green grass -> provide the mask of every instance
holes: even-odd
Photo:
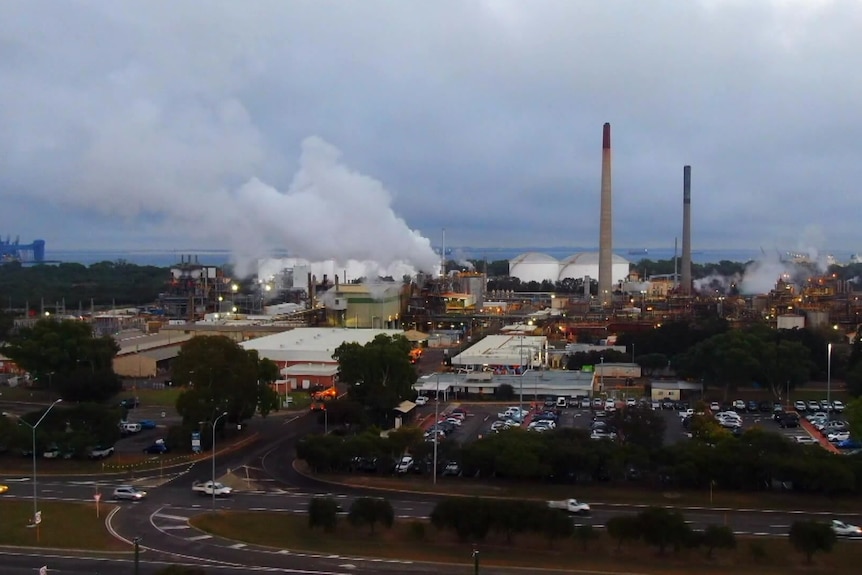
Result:
[[[123,399],[134,397],[138,397],[141,406],[148,407],[164,407],[174,409],[178,396],[183,392],[183,387],[166,387],[163,389],[151,389],[147,388],[134,390],[130,389],[126,389],[118,394],[110,400],[110,405],[116,405]]]
[[[703,550],[686,551],[658,556],[656,551],[641,544],[626,544],[618,552],[616,543],[599,530],[600,537],[583,548],[580,543],[570,540],[558,540],[551,545],[545,538],[526,534],[516,535],[510,543],[500,534],[493,533],[477,546],[482,566],[515,566],[531,568],[553,568],[574,572],[592,570],[610,573],[671,574],[722,574],[730,572],[740,574],[785,574],[800,567],[804,560],[783,538],[739,539],[736,551],[715,551],[714,559],[707,559]],[[355,529],[341,518],[334,534],[309,529],[307,515],[270,512],[217,512],[194,517],[190,522],[197,528],[230,539],[282,549],[329,554],[472,564],[473,545],[469,542],[459,542],[452,533],[438,531],[425,521],[397,521],[391,529],[379,527],[373,535],[368,528]],[[805,567],[806,573],[827,573],[862,561],[862,546],[852,542],[840,542],[830,555],[815,555],[814,565]],[[751,543],[762,547],[764,554],[759,561],[753,558]],[[424,535],[418,536],[409,523],[422,523]]]
[[[59,394],[41,389],[33,389],[21,386],[15,387],[0,387],[0,400],[14,402],[28,402],[44,404],[50,403],[59,398]]]
[[[42,521],[38,529],[38,542],[36,529],[28,526],[31,521],[33,513],[32,501],[20,500],[0,500],[0,545],[19,547],[34,547],[95,550],[100,551],[129,551],[128,546],[112,537],[105,528],[105,517],[113,506],[106,504],[100,505],[100,517],[96,516],[95,502],[91,504],[47,501],[39,502],[39,509],[42,513]]]

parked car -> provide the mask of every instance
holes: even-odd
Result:
[[[581,399],[580,404],[580,408],[585,409],[589,409],[591,405],[591,401],[589,397],[585,397]]]
[[[603,405],[603,402],[601,398],[593,398],[592,403],[593,410],[594,409],[602,409]]]
[[[810,411],[815,412],[819,410],[820,408],[820,404],[815,400],[809,400],[807,404],[807,410]]]
[[[799,427],[799,419],[797,415],[793,413],[783,413],[778,420],[778,425],[782,428]]]
[[[636,406],[636,399],[634,398],[627,398],[626,401],[626,407],[632,407]]]
[[[151,420],[142,420],[137,422],[140,426],[142,430],[146,430],[155,429],[157,426],[156,422]]]
[[[832,410],[837,413],[842,413],[844,409],[844,405],[842,401],[838,400],[836,400],[832,402]]]
[[[615,400],[609,398],[605,400],[604,405],[604,409],[607,411],[614,411],[616,408],[616,404]]]
[[[675,405],[673,400],[667,399],[666,399],[662,401],[661,405],[662,409],[674,409]]]
[[[114,453],[114,446],[96,446],[90,450],[88,455],[90,459],[101,459],[106,458],[110,456]]]
[[[753,400],[749,400],[746,405],[746,408],[748,412],[757,412],[759,407],[757,402]]]
[[[769,413],[772,409],[772,404],[769,404],[771,403],[767,401],[763,401],[758,404],[759,411],[765,413]]]
[[[659,401],[655,400],[654,400],[652,401],[651,402],[651,407],[653,410],[657,410],[661,409],[661,405]]]
[[[840,449],[862,449],[862,443],[850,437],[850,438],[838,442],[834,445]]]
[[[733,402],[733,409],[737,411],[738,412],[745,411],[746,409],[746,404],[744,400],[738,399]]]
[[[804,436],[795,436],[794,439],[798,444],[813,445],[819,444],[819,442],[816,438],[806,435]]]
[[[169,450],[163,439],[158,439],[152,444],[145,448],[144,448],[143,452],[149,454],[163,454],[168,452]]]
[[[429,399],[425,396],[419,395],[414,401],[415,404],[419,406],[423,406],[427,404]]]
[[[442,476],[456,476],[460,475],[461,471],[460,465],[455,461],[450,461],[446,463],[446,464],[442,472]]]
[[[710,405],[710,410],[714,413],[721,411],[720,404],[717,402],[711,402]]]
[[[806,411],[807,407],[805,402],[800,400],[798,400],[794,402],[794,408],[795,408],[797,412],[803,413]]]
[[[404,455],[399,461],[396,465],[395,471],[399,474],[403,474],[409,472],[412,468],[414,464],[414,461],[412,457],[408,455]]]
[[[850,431],[834,431],[836,432],[831,432],[827,434],[827,438],[829,442],[837,443],[851,439],[850,438]]]
[[[114,489],[113,494],[113,499],[118,500],[125,500],[138,501],[147,496],[147,492],[130,485],[121,485]]]

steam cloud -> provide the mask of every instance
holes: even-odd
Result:
[[[368,262],[367,267],[434,272],[440,263],[428,239],[409,227],[391,208],[392,198],[380,181],[350,169],[342,163],[340,150],[316,136],[303,140],[298,169],[286,191],[281,191],[254,176],[275,159],[268,155],[259,135],[241,104],[229,100],[208,116],[189,114],[186,138],[178,136],[160,109],[139,103],[127,116],[97,129],[85,154],[68,201],[112,216],[160,222],[166,230],[180,230],[217,248],[228,247],[240,276],[256,271],[257,261],[279,250],[310,261]]]

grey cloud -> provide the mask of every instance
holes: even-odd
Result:
[[[499,246],[596,245],[601,123],[613,124],[615,244],[619,246],[669,246],[681,230],[681,166],[692,164],[694,249],[789,247],[811,241],[820,249],[856,250],[861,242],[849,200],[861,180],[859,111],[862,7],[856,3],[804,0],[786,2],[725,0],[634,2],[519,1],[457,2],[208,2],[204,11],[198,2],[29,1],[7,2],[0,25],[0,85],[15,87],[0,93],[0,198],[9,209],[0,210],[0,228],[80,247],[94,240],[87,229],[135,248],[142,242],[222,243],[247,255],[285,241],[288,249],[314,250],[300,237],[278,236],[267,223],[268,238],[244,242],[206,232],[224,225],[247,235],[249,222],[226,216],[218,206],[233,205],[258,224],[275,213],[301,167],[300,146],[308,136],[318,136],[344,153],[340,165],[379,181],[388,194],[383,202],[367,204],[412,247],[414,229],[436,244],[442,227],[455,244]],[[363,222],[342,218],[342,237],[354,242],[369,235]],[[377,256],[428,259],[428,255],[380,249]],[[317,238],[322,252],[340,251],[339,241]],[[268,203],[241,204],[255,188]],[[383,236],[358,255],[386,243]]]

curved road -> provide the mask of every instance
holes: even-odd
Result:
[[[246,573],[255,571],[322,575],[356,573],[412,573],[416,575],[463,572],[464,565],[442,565],[405,561],[304,553],[289,549],[273,549],[225,540],[199,531],[189,525],[188,518],[212,509],[212,499],[195,495],[189,490],[192,479],[208,478],[211,474],[210,461],[205,461],[163,476],[137,477],[133,481],[149,490],[148,498],[140,502],[122,502],[107,522],[116,535],[130,542],[135,537],[142,537],[141,574],[146,575],[174,562],[201,565],[215,573]],[[317,428],[316,420],[309,416],[271,418],[256,421],[255,427],[260,436],[258,442],[236,453],[227,454],[217,459],[217,476],[246,467],[255,489],[237,491],[232,498],[216,500],[215,507],[221,510],[263,510],[290,513],[305,512],[310,498],[316,495],[330,495],[340,500],[345,510],[356,496],[369,495],[369,490],[320,482],[297,473],[292,466],[295,439]],[[758,535],[785,535],[792,523],[802,516],[826,520],[835,518],[858,524],[861,515],[816,512],[698,508],[680,508],[694,529],[717,523],[727,523],[737,534]],[[132,561],[131,554],[111,555],[18,551],[0,550],[5,573],[33,573],[39,561],[65,573],[129,573]],[[97,489],[108,497],[114,486],[132,481],[127,477],[55,477],[41,477],[38,486],[40,500],[91,501]],[[439,496],[418,493],[371,491],[389,498],[398,518],[428,517]],[[612,516],[639,511],[639,506],[592,503],[593,516],[577,518],[575,522],[600,527]],[[9,491],[1,497],[27,499],[33,497],[30,477],[0,477],[0,482],[9,485]],[[524,570],[494,568],[495,573],[520,572]]]

